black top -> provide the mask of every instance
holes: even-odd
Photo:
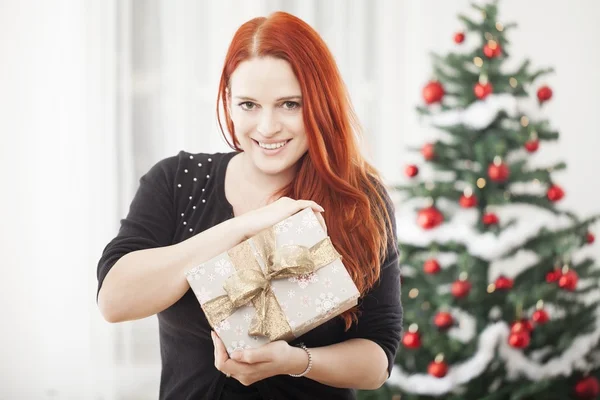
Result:
[[[117,235],[105,248],[97,266],[98,291],[106,275],[119,258],[130,252],[175,244],[233,217],[233,209],[225,197],[224,181],[227,164],[236,153],[196,154],[181,152],[176,156],[167,158],[154,165],[140,180],[140,185]],[[274,376],[246,387],[233,378],[228,378],[214,367],[213,346],[210,335],[210,327],[196,297],[190,288],[183,297],[170,307],[158,314],[162,368],[160,387],[160,400],[217,399],[328,399],[355,399],[354,390],[330,387],[307,378],[295,378],[285,375]],[[394,235],[388,251],[389,256],[382,265],[380,283],[359,301],[360,311],[359,322],[345,332],[343,320],[337,317],[314,329],[291,343],[304,342],[308,348],[330,345],[352,338],[366,338],[380,345],[387,355],[391,371],[401,335],[402,311],[400,300],[400,277],[394,224]],[[389,210],[393,212],[392,204],[387,197]]]

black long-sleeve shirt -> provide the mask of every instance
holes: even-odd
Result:
[[[196,154],[181,152],[176,156],[167,158],[157,163],[143,176],[126,218],[122,219],[118,234],[105,248],[98,264],[98,291],[111,267],[125,254],[138,250],[161,247],[181,242],[196,234],[233,217],[233,209],[225,197],[224,181],[227,164],[236,153]],[[158,314],[162,369],[159,396],[161,400],[232,399],[328,399],[355,399],[354,390],[330,387],[307,378],[295,378],[285,375],[274,376],[246,387],[233,378],[228,378],[214,367],[213,346],[210,335],[210,327],[196,297],[190,288],[179,301]],[[353,338],[365,338],[378,343],[387,355],[391,371],[400,339],[402,320],[402,310],[400,302],[400,278],[394,225],[394,231],[387,258],[382,265],[380,282],[359,301],[360,313],[359,322],[345,332],[342,318],[335,318],[290,343],[304,342],[308,348],[330,345]],[[393,207],[388,197],[388,208],[393,212]]]

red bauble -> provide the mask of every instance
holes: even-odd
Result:
[[[546,101],[550,100],[552,97],[553,93],[551,88],[547,86],[543,86],[538,89],[537,94],[538,99],[540,103],[544,103]]]
[[[586,235],[586,242],[587,244],[591,244],[594,243],[595,239],[595,237],[593,233],[589,232]]]
[[[512,288],[513,286],[514,281],[511,279],[507,277],[503,276],[499,276],[496,280],[495,283],[495,287],[496,289],[507,290]]]
[[[530,320],[523,318],[511,324],[510,332],[511,334],[516,333],[526,332],[528,334],[532,332],[534,328],[533,325]]]
[[[510,175],[510,170],[506,163],[501,162],[499,163],[491,163],[488,167],[488,175],[491,180],[495,182],[505,182]]]
[[[478,204],[476,196],[472,195],[471,196],[467,196],[463,194],[460,198],[459,201],[460,206],[464,208],[470,208],[474,207]]]
[[[435,158],[435,148],[434,144],[430,143],[428,143],[422,146],[421,153],[425,160],[431,160]]]
[[[485,98],[490,94],[493,92],[493,86],[489,82],[485,84],[477,83],[474,87],[474,93],[477,98],[481,100]]]
[[[536,140],[530,140],[526,142],[524,146],[526,150],[530,153],[536,152],[538,150],[539,146],[539,140],[535,139]]]
[[[495,42],[491,44],[489,42],[484,45],[483,50],[484,55],[488,58],[494,58],[500,56],[502,53],[501,46]]]
[[[422,89],[422,95],[427,105],[428,104],[432,104],[441,101],[445,93],[444,88],[439,81],[431,81]]]
[[[447,329],[451,327],[453,325],[454,321],[452,316],[450,313],[443,311],[437,313],[434,317],[434,323],[438,329]]]
[[[463,42],[465,38],[465,34],[462,32],[457,32],[454,36],[454,42],[458,44],[462,43]]]
[[[553,184],[547,191],[547,196],[550,201],[555,202],[559,201],[563,198],[565,194],[563,190],[560,186]]]
[[[589,376],[582,379],[575,385],[574,390],[575,393],[578,398],[586,400],[595,400],[600,393],[600,383],[596,377],[592,376]]]
[[[551,283],[558,281],[562,275],[562,272],[558,269],[554,269],[546,274],[546,282]]]
[[[433,376],[440,378],[445,376],[447,374],[448,370],[448,365],[444,362],[443,361],[439,362],[434,361],[429,364],[428,369],[428,373]]]
[[[482,218],[482,220],[483,224],[488,226],[490,225],[494,225],[499,223],[499,219],[497,215],[493,213],[485,213]]]
[[[523,331],[524,332],[512,333],[510,334],[508,338],[508,342],[511,347],[518,348],[525,348],[529,345],[530,341],[530,333]]]
[[[532,315],[531,319],[536,323],[541,325],[549,321],[549,317],[547,312],[544,309],[540,309],[535,311]]]
[[[418,167],[415,165],[411,165],[413,164],[406,166],[405,170],[405,174],[409,177],[413,177],[417,175],[419,171]]]
[[[403,337],[402,340],[403,345],[407,348],[413,349],[417,349],[421,346],[421,342],[420,335],[418,332],[406,332]]]
[[[441,267],[439,263],[436,259],[429,259],[424,262],[423,267],[424,272],[428,274],[436,274],[441,271]]]
[[[472,286],[470,282],[466,280],[458,280],[454,282],[453,282],[451,286],[451,292],[454,297],[458,298],[462,298],[468,295],[470,291]]]
[[[417,216],[417,222],[422,228],[427,230],[432,229],[436,227],[441,224],[444,220],[443,214],[435,207],[431,206],[420,210]]]
[[[578,275],[574,270],[570,269],[568,271],[559,278],[558,283],[559,287],[571,291],[575,290],[576,287],[578,282]]]

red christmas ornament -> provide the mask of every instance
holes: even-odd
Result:
[[[527,152],[532,153],[537,151],[539,147],[539,140],[535,139],[533,140],[528,140],[525,144],[524,146],[527,151]]]
[[[428,366],[428,373],[433,376],[440,378],[444,377],[447,374],[448,370],[448,365],[443,361],[432,361]]]
[[[409,177],[413,177],[417,175],[419,171],[418,167],[415,165],[411,165],[413,164],[406,166],[405,170],[405,174]]]
[[[452,283],[451,288],[451,292],[454,297],[458,298],[462,298],[468,295],[470,291],[472,286],[470,282],[466,280],[457,280]]]
[[[460,198],[459,201],[460,206],[464,208],[470,208],[474,207],[478,204],[477,197],[473,195],[468,196],[463,194]]]
[[[489,41],[484,45],[483,50],[484,55],[488,58],[494,58],[499,56],[503,53],[502,52],[500,45],[496,42],[492,40]]]
[[[442,311],[437,313],[434,317],[434,323],[438,329],[447,329],[451,327],[454,323],[454,321],[452,315],[448,312]]]
[[[508,342],[511,347],[518,348],[525,348],[529,345],[530,341],[530,334],[527,332],[519,332],[517,333],[511,333],[508,338]]]
[[[444,220],[443,214],[435,207],[431,206],[420,210],[417,216],[417,222],[422,228],[427,230],[432,229],[436,227],[441,224]]]
[[[520,333],[524,332],[528,333],[528,334],[532,332],[534,328],[532,322],[525,318],[521,318],[523,319],[518,320],[511,324],[510,333]]]
[[[511,279],[507,277],[503,276],[499,276],[496,280],[495,283],[495,287],[496,289],[507,290],[512,288],[513,286],[514,281]]]
[[[465,38],[465,34],[462,32],[457,32],[454,36],[454,42],[458,44],[462,43],[463,42]]]
[[[551,283],[558,281],[562,275],[562,272],[559,270],[561,269],[554,269],[546,274],[546,282]]]
[[[423,267],[424,272],[429,275],[436,274],[441,271],[441,267],[439,263],[436,259],[429,259],[424,262]]]
[[[495,182],[505,182],[510,175],[510,170],[508,166],[504,163],[498,160],[488,166],[488,175],[491,180]]]
[[[434,144],[430,143],[427,143],[422,147],[421,152],[425,160],[431,160],[435,158],[435,148]]]
[[[477,83],[474,87],[474,93],[477,98],[481,100],[485,98],[490,94],[493,92],[493,86],[489,82],[485,84]]]
[[[588,376],[578,381],[574,388],[575,395],[580,399],[589,400],[595,400],[600,393],[600,383],[596,377],[592,376]]]
[[[543,86],[538,89],[537,94],[538,100],[540,104],[544,103],[552,98],[553,93],[551,88],[547,86]]]
[[[547,312],[543,309],[537,309],[532,315],[531,319],[536,323],[541,325],[549,321],[549,317]]]
[[[409,332],[405,333],[402,339],[402,342],[405,347],[411,349],[418,349],[421,345],[421,340],[420,335],[418,332],[418,327],[416,324],[412,324],[409,328]]]
[[[553,184],[547,191],[547,197],[550,201],[555,202],[559,201],[563,198],[565,194],[563,190],[560,186]]]
[[[593,233],[589,232],[586,235],[586,242],[587,244],[591,244],[594,243],[595,239],[595,237]]]
[[[571,291],[575,290],[578,280],[578,275],[574,270],[570,269],[567,272],[562,274],[558,281],[558,286],[564,289]]]
[[[445,93],[444,88],[439,81],[431,81],[422,89],[422,95],[425,101],[428,105],[438,102],[442,100]]]
[[[483,224],[487,226],[492,225],[498,224],[499,223],[499,219],[497,215],[493,213],[485,213],[482,218],[482,220]]]

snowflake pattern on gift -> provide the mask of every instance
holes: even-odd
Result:
[[[207,277],[207,278],[209,282],[213,282],[215,279],[215,278],[214,274],[209,274]]]
[[[306,274],[292,277],[288,278],[288,281],[294,283],[298,283],[298,285],[301,289],[305,289],[309,284],[318,282],[318,275],[315,273],[308,273],[310,274]]]
[[[190,277],[192,279],[197,280],[201,279],[201,276],[205,274],[204,264],[200,264],[200,265],[193,268],[190,271],[186,272],[186,276]]]
[[[297,312],[296,317],[301,319],[303,317],[303,313],[301,312]]]
[[[334,294],[330,292],[326,293],[321,293],[319,297],[315,301],[316,311],[321,314],[327,314],[331,313],[334,309],[338,307],[340,301],[338,297],[334,296]]]
[[[326,288],[330,288],[332,286],[332,282],[330,278],[324,278],[322,284],[323,282],[323,284]]]
[[[288,293],[288,297],[293,298],[295,295],[295,291],[291,289],[289,289],[287,295]]]
[[[230,322],[227,320],[225,320],[220,323],[216,325],[214,329],[216,333],[219,333],[221,331],[229,331],[231,328]]]
[[[212,298],[212,292],[208,290],[204,287],[201,287],[199,291],[196,292],[196,296],[201,304],[202,304],[206,302]]]
[[[340,269],[339,265],[335,264],[331,267],[331,271],[334,273],[338,273],[340,270]]]
[[[282,302],[284,301],[280,302],[279,302],[281,310],[285,312],[286,311],[287,311],[289,307],[287,302]]]
[[[226,259],[220,259],[215,265],[215,271],[222,276],[230,275],[231,273],[232,265],[230,261]]]
[[[237,325],[234,329],[234,333],[238,336],[242,336],[245,332],[244,328],[240,325]]]
[[[287,219],[278,223],[273,226],[275,233],[277,234],[285,232],[287,232],[290,230],[288,229],[292,227],[292,222]]]
[[[307,214],[303,216],[302,223],[303,226],[309,228],[315,228],[319,226],[319,222],[313,213],[307,213]]]
[[[237,351],[252,348],[242,340],[238,341],[232,341],[230,346],[228,347],[227,348],[228,353],[232,353],[235,351]]]
[[[305,307],[309,307],[311,304],[311,299],[309,296],[305,295],[300,297],[300,302],[301,306]]]
[[[243,316],[244,321],[246,322],[250,322],[252,319],[252,315],[248,312],[246,312]]]

